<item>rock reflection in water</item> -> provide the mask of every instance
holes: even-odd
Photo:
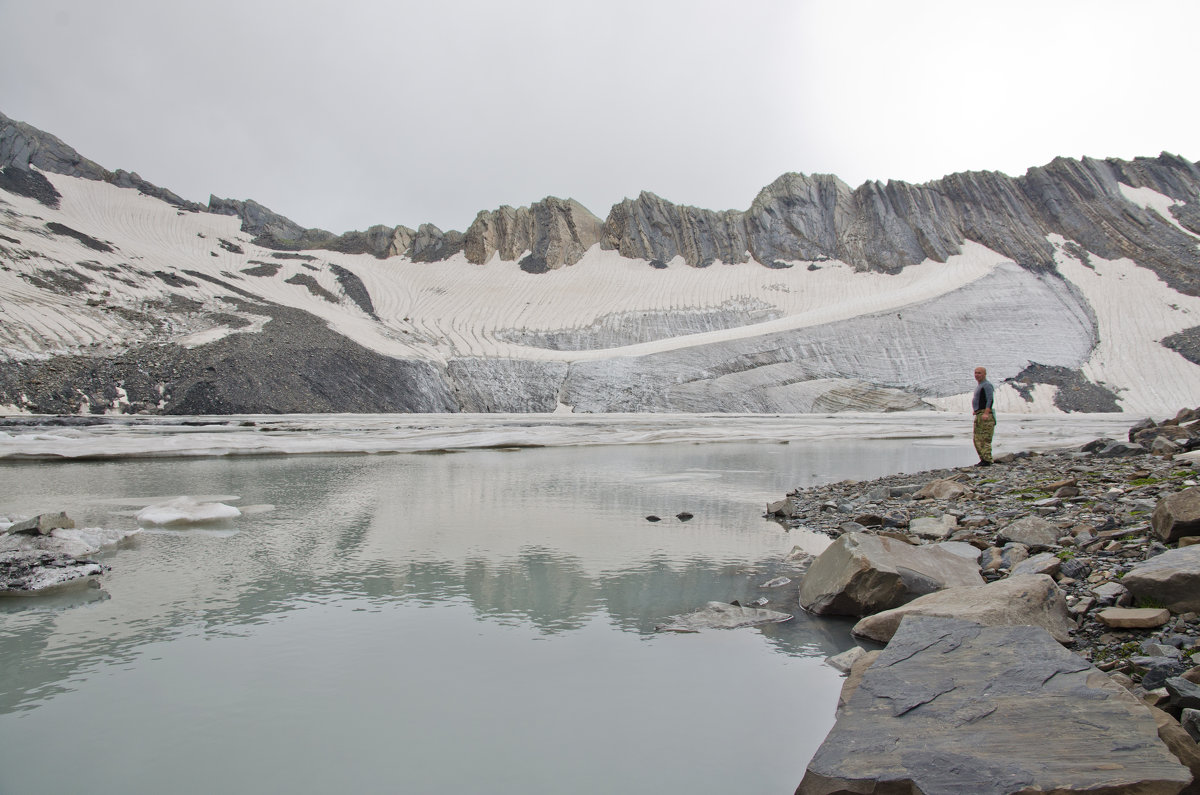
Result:
[[[132,506],[180,495],[220,495],[228,504],[277,506],[229,520],[214,533],[203,527],[141,534],[127,546],[99,556],[113,571],[103,579],[110,599],[13,610],[0,603],[0,746],[35,765],[50,765],[50,747],[73,746],[82,760],[111,772],[111,791],[161,792],[174,766],[185,770],[197,753],[231,760],[210,786],[240,775],[260,789],[282,774],[295,791],[314,791],[327,772],[296,761],[296,748],[320,748],[329,769],[373,792],[399,775],[387,755],[361,762],[376,735],[396,735],[411,769],[438,762],[423,778],[401,778],[410,791],[530,791],[529,770],[544,768],[559,788],[589,791],[663,791],[767,791],[793,785],[834,716],[794,727],[795,712],[836,694],[837,676],[820,660],[851,645],[846,622],[799,617],[783,624],[671,640],[654,634],[655,623],[715,601],[770,599],[770,609],[794,609],[794,587],[762,590],[761,582],[797,574],[782,559],[801,538],[762,518],[764,504],[820,472],[846,477],[864,457],[862,446],[839,442],[801,446],[731,444],[476,451],[450,456],[317,456],[67,463],[0,463],[0,476],[14,495],[0,510],[14,516],[61,508],[87,525],[117,527],[133,523]],[[948,448],[903,442],[871,442],[871,467],[924,468],[945,462]],[[107,758],[87,732],[105,735],[116,728],[126,746],[148,748],[137,776]],[[166,744],[160,706],[146,691],[170,695],[173,741]],[[578,734],[582,747],[550,749],[565,731]],[[469,747],[474,773],[455,767]],[[494,715],[472,711],[470,701],[489,703]],[[730,725],[763,727],[755,732],[727,732]],[[651,525],[642,518],[651,513],[673,518]],[[661,766],[664,753],[681,760],[669,770]]]

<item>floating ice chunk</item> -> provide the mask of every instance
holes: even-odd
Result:
[[[200,503],[190,497],[185,496],[148,506],[137,513],[135,518],[140,522],[159,525],[207,522],[235,518],[241,516],[241,512],[238,508],[218,502],[210,503]]]

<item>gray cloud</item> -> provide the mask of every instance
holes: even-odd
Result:
[[[466,228],[478,210],[531,203],[547,195],[576,198],[602,217],[612,204],[645,188],[677,202],[719,209],[746,207],[760,188],[785,171],[836,173],[852,185],[868,179],[926,181],[957,170],[992,169],[1018,174],[1057,155],[1130,157],[1168,151],[1192,157],[1199,112],[1190,100],[1190,34],[1200,22],[1200,6],[1190,2],[942,2],[641,0],[402,2],[215,2],[184,4],[124,0],[96,3],[44,0],[0,5],[0,23],[9,34],[0,53],[0,111],[48,130],[109,168],[125,168],[196,201],[216,195],[255,199],[301,223],[341,231],[381,223]]]

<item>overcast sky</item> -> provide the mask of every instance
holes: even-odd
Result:
[[[962,170],[998,170],[1016,176],[1059,155],[1129,158],[1166,152],[1200,158],[1200,115],[1194,56],[1200,4],[1194,0],[911,0],[461,0],[337,0],[163,2],[159,0],[0,0],[0,112],[50,132],[109,169],[124,168],[189,199],[252,198],[303,225],[340,232],[379,223],[465,230],[479,210],[530,204],[546,196],[573,197],[603,218],[613,204],[647,189],[673,202],[717,209],[746,209],[760,189],[784,172],[835,173],[854,187],[868,180],[923,182]]]

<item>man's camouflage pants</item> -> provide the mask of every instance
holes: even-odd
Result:
[[[993,411],[990,416],[986,416],[981,413],[974,414],[974,426],[973,439],[975,448],[982,462],[992,463],[992,438],[996,422]]]

